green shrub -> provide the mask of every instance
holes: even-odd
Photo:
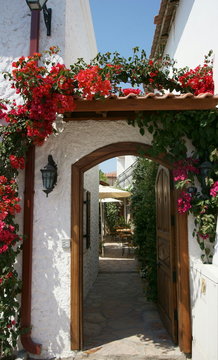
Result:
[[[148,284],[147,295],[149,299],[155,301],[157,297],[157,284],[156,277],[157,279],[156,266],[156,216],[155,193],[155,182],[158,165],[151,161],[143,158],[139,158],[133,174],[133,184],[131,202],[131,209],[132,219],[134,226],[134,242],[137,247],[136,253],[141,267],[141,272],[146,279]]]

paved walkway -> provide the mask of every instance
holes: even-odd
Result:
[[[181,353],[178,348],[174,346],[169,337],[160,320],[156,307],[153,303],[146,301],[145,294],[142,281],[137,270],[137,263],[132,254],[128,254],[127,248],[122,258],[120,245],[111,243],[105,247],[105,257],[100,259],[100,269],[98,277],[85,302],[84,317],[84,324],[85,350],[77,355],[75,359],[105,360],[150,360],[187,359]]]

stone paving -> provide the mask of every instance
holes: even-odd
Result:
[[[122,252],[120,245],[115,243],[109,243],[105,248],[105,256],[100,259],[100,266],[98,278],[88,295],[85,302],[84,311],[84,331],[85,347],[84,351],[77,353],[76,360],[88,359],[93,360],[170,360],[183,360],[187,358],[180,352],[178,347],[174,346],[169,336],[163,326],[154,303],[146,301],[145,292],[142,281],[137,270],[137,262],[134,258],[134,255],[125,250],[124,256],[121,256]]]

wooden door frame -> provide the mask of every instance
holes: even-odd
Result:
[[[153,159],[149,154],[149,150],[151,146],[135,142],[120,142],[113,144],[107,145],[88,154],[72,165],[71,214],[71,350],[77,350],[82,349],[83,329],[83,247],[82,226],[83,218],[82,214],[83,204],[83,180],[84,172],[104,161],[111,158],[124,155],[133,155],[137,156],[142,155],[155,161],[171,170],[171,165],[161,155]],[[178,340],[181,351],[187,353],[191,353],[191,323],[190,300],[189,273],[188,235],[187,218],[187,214],[181,215],[175,211],[176,225],[177,270],[178,310]],[[178,197],[178,192],[175,192],[175,203]]]

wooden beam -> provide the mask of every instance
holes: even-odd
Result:
[[[69,113],[65,114],[64,120],[65,122],[76,121],[99,120],[103,120],[114,121],[132,119],[136,118],[137,114],[137,111],[111,111],[97,112],[91,111],[89,112],[81,112]]]
[[[83,333],[82,335],[83,327],[82,325],[83,321],[83,243],[82,239],[83,223],[82,217],[83,205],[83,174],[80,168],[76,166],[72,166],[72,181],[71,222],[71,289],[71,349],[74,350],[81,349],[82,345]]]
[[[126,119],[130,116],[139,111],[162,111],[166,110],[171,111],[196,110],[205,110],[214,109],[218,103],[218,96],[202,96],[194,96],[191,94],[187,94],[176,96],[172,94],[169,94],[164,96],[142,97],[127,97],[110,98],[103,100],[85,100],[77,99],[75,100],[76,106],[74,112],[65,114],[65,121],[86,120],[92,119],[97,120],[109,119],[114,120]]]
[[[181,351],[187,354],[190,354],[192,350],[192,334],[191,317],[190,294],[189,275],[190,277],[189,262],[188,235],[187,214],[179,214],[176,211],[176,236],[177,246],[178,276],[178,323],[179,321],[178,338],[179,344]],[[175,191],[176,204],[179,197],[180,191]],[[175,203],[175,207],[177,208],[177,206]]]

